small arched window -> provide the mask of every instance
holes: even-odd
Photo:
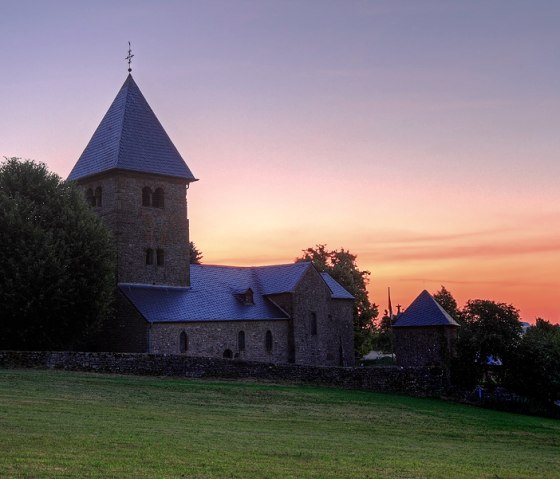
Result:
[[[164,250],[162,249],[157,249],[156,254],[157,267],[158,266],[163,266],[164,264]]]
[[[142,190],[142,206],[149,206],[151,205],[152,197],[152,193],[151,188],[145,186]]]
[[[230,349],[226,349],[223,353],[223,358],[227,359],[231,359],[233,358],[233,354],[231,350]]]
[[[95,190],[95,206],[100,207],[102,206],[102,189],[99,185]]]
[[[239,351],[244,351],[245,349],[245,335],[244,331],[239,331],[238,334],[238,347]]]
[[[152,206],[160,208],[164,208],[164,192],[163,188],[157,188],[154,193],[152,197]]]
[[[272,352],[273,344],[273,339],[272,334],[270,330],[267,330],[266,334],[265,335],[265,348],[268,353],[270,353]]]
[[[90,187],[86,192],[86,200],[87,204],[91,206],[95,206],[95,202],[96,202],[93,191]]]
[[[154,261],[154,253],[153,249],[149,248],[147,248],[146,251],[145,261],[146,265],[152,265]]]
[[[180,332],[179,341],[179,347],[180,353],[186,353],[188,350],[188,336],[185,331]]]
[[[310,334],[314,336],[315,335],[317,335],[317,316],[315,312],[311,312],[310,315]]]

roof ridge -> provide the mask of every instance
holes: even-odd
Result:
[[[125,81],[121,87],[121,89],[117,95],[126,87],[125,101],[124,102],[125,105],[122,112],[121,124],[121,128],[119,128],[118,138],[117,155],[117,164],[118,162],[118,156],[120,155],[121,151],[122,140],[123,134],[122,135],[125,118],[126,112],[127,110],[126,105],[128,101],[129,89],[129,85],[130,81],[133,81],[132,74],[128,72],[128,75]]]
[[[354,295],[347,290],[345,286],[344,286],[329,273],[327,272],[319,272],[323,281],[327,286],[331,292],[331,297],[334,299],[355,299]],[[336,291],[332,287],[336,285],[337,286]]]
[[[118,287],[128,287],[158,289],[185,291],[188,291],[192,289],[192,287],[179,286],[171,285],[158,284],[142,283],[122,282],[117,284]]]
[[[255,265],[246,266],[240,265],[231,265],[211,264],[205,263],[203,264],[193,265],[191,266],[210,267],[228,268],[251,269],[278,268],[279,267],[296,267],[300,265],[308,265],[312,262],[296,262],[294,263],[283,263],[279,264],[259,265],[255,266]]]

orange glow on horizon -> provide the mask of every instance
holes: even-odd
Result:
[[[467,233],[415,234],[364,231],[364,235],[352,236],[335,227],[331,230],[322,226],[307,229],[283,228],[273,221],[260,223],[250,218],[250,225],[245,225],[243,218],[236,215],[226,221],[227,228],[208,228],[209,224],[195,215],[196,220],[191,222],[191,237],[204,254],[203,263],[247,266],[292,263],[303,249],[319,243],[326,243],[328,248],[335,249],[342,247],[357,255],[359,269],[371,271],[368,289],[371,301],[379,306],[380,315],[387,306],[387,288],[391,287],[393,307],[400,303],[405,309],[423,289],[433,294],[443,285],[453,294],[460,308],[470,299],[487,299],[515,305],[520,311],[522,320],[533,323],[538,316],[554,323],[560,323],[557,300],[558,284],[557,272],[560,268],[560,246],[554,236],[556,232],[551,230],[539,233],[529,229],[517,231],[507,228]],[[313,236],[327,239],[323,241],[314,240]]]
[[[514,305],[519,310],[523,321],[534,323],[536,318],[540,317],[554,323],[560,323],[556,296],[558,288],[554,271],[542,276],[538,282],[530,278],[524,279],[524,273],[534,260],[530,257],[520,261],[513,267],[492,260],[478,266],[468,261],[449,262],[448,265],[421,260],[404,264],[400,264],[389,261],[370,263],[363,258],[357,250],[350,249],[352,253],[358,254],[358,268],[372,272],[368,289],[370,300],[379,306],[380,316],[387,307],[387,287],[391,288],[393,308],[400,303],[404,309],[426,288],[432,295],[444,285],[452,294],[461,308],[468,299],[487,299]],[[302,252],[294,251],[293,255],[274,254],[273,252],[239,251],[239,256],[233,255],[216,256],[204,250],[203,264],[223,264],[239,266],[253,266],[290,263]],[[556,271],[560,263],[560,254],[554,258]]]
[[[538,316],[560,323],[560,207],[559,64],[558,59],[560,2],[486,2],[483,15],[478,2],[415,2],[382,0],[375,2],[141,2],[133,22],[123,22],[130,10],[120,2],[71,2],[9,2],[2,11],[4,37],[9,40],[2,52],[3,75],[0,90],[4,115],[0,116],[0,156],[29,158],[46,163],[51,171],[67,177],[127,76],[127,36],[137,44],[132,73],[144,96],[195,176],[200,179],[188,191],[189,234],[208,264],[256,265],[290,263],[306,248],[321,242],[331,249],[345,248],[358,256],[358,267],[371,271],[370,299],[385,310],[389,286],[394,304],[406,306],[425,288],[432,293],[445,284],[462,306],[467,299],[483,298],[513,304],[530,323]]]

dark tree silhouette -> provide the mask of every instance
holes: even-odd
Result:
[[[189,246],[190,260],[190,264],[201,264],[203,257],[203,256],[202,252],[198,250],[194,242],[190,241]]]
[[[110,233],[86,203],[82,195],[72,184],[49,172],[44,164],[10,158],[0,165],[0,256],[2,260],[2,271],[0,275],[0,302],[2,309],[0,316],[0,349],[73,349],[83,347],[87,339],[109,314],[115,286],[114,273],[116,269],[113,242]]]
[[[457,303],[452,294],[442,285],[439,291],[433,294],[433,297],[452,318],[459,322],[460,322],[460,311],[458,308]]]
[[[512,362],[508,365],[507,376],[507,385],[517,392],[527,396],[548,401],[560,400],[560,326],[538,318],[535,326],[529,327],[520,342],[514,353]]]
[[[462,323],[457,344],[458,356],[454,364],[455,380],[464,385],[471,386],[483,380],[488,368],[487,362],[490,356],[501,361],[505,367],[499,370],[500,375],[505,371],[521,338],[522,328],[519,316],[519,312],[513,305],[486,300],[468,300],[460,315]],[[493,378],[500,381],[500,377]]]

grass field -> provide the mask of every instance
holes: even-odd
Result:
[[[438,401],[364,392],[297,386],[102,375],[49,371],[0,369],[0,478],[9,478],[408,478],[560,478],[560,421],[502,413]]]

